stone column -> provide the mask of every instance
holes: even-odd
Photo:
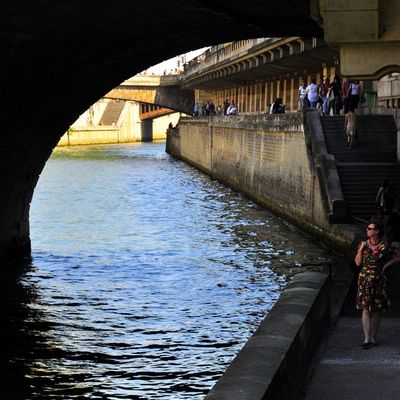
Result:
[[[151,142],[153,139],[153,119],[146,119],[141,122],[141,141],[144,142]]]

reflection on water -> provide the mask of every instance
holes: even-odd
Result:
[[[11,399],[201,399],[212,386],[274,303],[286,282],[286,275],[305,268],[324,269],[332,255],[291,226],[233,191],[164,153],[164,143],[69,148],[56,150],[42,175],[35,193],[31,213],[32,259],[7,268],[0,292],[5,323],[1,351],[4,393]]]

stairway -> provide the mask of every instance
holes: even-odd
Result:
[[[343,195],[348,207],[348,214],[353,218],[367,221],[375,212],[375,197],[383,179],[389,179],[396,191],[400,195],[400,166],[397,162],[397,141],[396,126],[394,120],[391,116],[357,116],[357,128],[359,140],[355,140],[351,151],[347,148],[343,116],[335,116],[333,117],[322,117],[321,121],[325,137],[328,153],[333,154],[336,159],[337,168],[342,187]]]
[[[125,104],[125,101],[114,101],[108,102],[106,106],[103,114],[101,120],[103,125],[107,125],[105,126],[116,124],[120,115]]]

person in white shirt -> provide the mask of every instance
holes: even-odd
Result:
[[[356,80],[350,84],[349,93],[348,91],[349,99],[349,105],[350,111],[355,112],[358,107],[360,96],[361,86],[359,81],[357,80]]]
[[[227,115],[237,115],[237,108],[234,102],[233,101],[229,107],[228,107],[227,111]]]
[[[304,110],[305,108],[305,98],[307,94],[307,87],[306,82],[303,81],[303,83],[299,88],[298,94],[298,98],[300,102],[301,108],[301,110]]]
[[[310,107],[312,108],[316,108],[318,100],[319,92],[319,88],[316,82],[316,79],[312,79],[312,80],[311,84],[307,86],[306,90],[307,94],[307,97],[310,103]]]

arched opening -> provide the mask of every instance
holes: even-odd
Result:
[[[376,84],[376,90],[377,96],[376,107],[386,108],[388,112],[393,113],[396,117],[396,114],[400,108],[400,65],[396,68],[389,68],[385,71],[391,71],[386,74],[380,77]]]
[[[6,55],[3,76],[8,77],[2,88],[6,102],[3,112],[7,117],[3,125],[2,161],[3,185],[0,212],[2,227],[0,234],[0,255],[29,253],[29,206],[36,183],[47,160],[60,137],[84,110],[125,79],[153,64],[178,54],[207,45],[252,37],[284,36],[298,34],[310,36],[322,35],[322,29],[310,18],[310,9],[301,2],[293,2],[290,6],[259,3],[249,3],[233,2],[227,11],[225,4],[184,1],[173,3],[147,2],[143,4],[121,1],[111,4],[105,1],[81,4],[70,2],[68,6],[58,5],[46,1],[34,6],[20,1],[9,5],[8,12],[11,23],[2,27]]]

